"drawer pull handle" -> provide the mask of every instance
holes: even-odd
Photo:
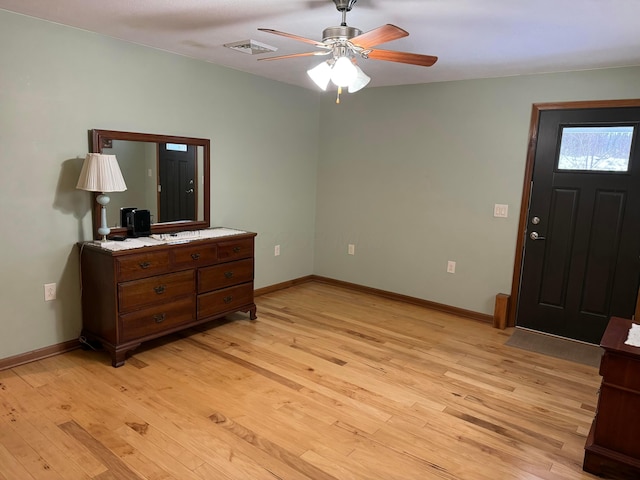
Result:
[[[165,319],[166,317],[164,313],[160,314],[157,314],[153,316],[155,323],[162,323]]]
[[[230,303],[233,300],[233,296],[227,296],[223,298],[223,302],[226,304]]]
[[[200,258],[200,254],[198,253],[194,253],[190,255],[193,260],[198,260]]]
[[[235,253],[239,253],[241,249],[241,247],[237,246],[236,245],[233,249],[234,254]]]
[[[225,272],[224,273],[224,277],[228,279],[232,278],[233,276],[233,271],[227,271]]]
[[[145,269],[149,268],[151,265],[151,263],[147,262],[143,262],[139,263],[140,268]]]
[[[160,294],[164,293],[166,287],[164,285],[160,285],[155,287],[154,288],[154,292],[155,290],[156,294]]]

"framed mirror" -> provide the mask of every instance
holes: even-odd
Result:
[[[151,233],[159,233],[210,228],[210,139],[95,129],[90,131],[91,153],[115,154],[127,187],[126,191],[109,193],[111,200],[107,207],[107,223],[111,230],[110,235],[126,235],[127,229],[122,220],[122,212],[132,208],[149,210],[151,217]],[[93,211],[94,237],[99,238],[97,233],[100,223],[100,205],[94,199],[99,193],[94,193]]]

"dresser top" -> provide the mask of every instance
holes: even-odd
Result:
[[[601,341],[600,346],[606,350],[629,354],[635,356],[640,356],[640,347],[625,345],[633,320],[616,317],[612,317],[609,322]]]
[[[222,240],[227,239],[232,239],[236,237],[256,236],[256,233],[223,227],[217,227],[208,229],[183,231],[178,232],[154,234],[145,237],[129,238],[119,241],[109,240],[105,242],[98,241],[86,242],[80,244],[84,247],[88,247],[114,253],[119,252],[132,251],[143,248],[169,246],[174,245],[185,244],[198,241],[218,239]]]

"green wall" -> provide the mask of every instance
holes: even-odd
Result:
[[[74,339],[79,335],[81,324],[77,242],[91,238],[91,194],[74,189],[82,162],[89,148],[87,131],[96,128],[211,138],[212,146],[212,226],[226,226],[258,232],[256,247],[256,288],[261,288],[313,273],[490,314],[496,292],[509,292],[531,108],[533,102],[640,97],[640,69],[632,68],[370,89],[346,96],[335,106],[333,92],[325,95],[187,58],[0,10],[0,191],[0,221],[4,226],[0,251],[0,323],[0,359]],[[58,300],[43,301],[43,283],[58,283]],[[492,218],[493,203],[509,203],[509,219]],[[457,274],[445,273],[447,259],[457,261]],[[348,243],[356,243],[356,255],[347,256]],[[281,245],[281,256],[272,255],[275,244]]]
[[[339,106],[328,95],[321,105],[320,151],[317,190],[315,273],[321,275],[492,315],[496,293],[510,293],[532,105],[541,102],[640,98],[640,68],[616,69],[439,83],[412,86],[365,89],[353,96],[344,96]],[[508,219],[492,217],[495,203],[509,205]],[[456,262],[456,274],[445,273],[448,259]],[[354,257],[346,254],[349,242],[356,245]]]
[[[75,243],[91,238],[91,194],[75,189],[82,162],[89,148],[87,131],[94,128],[211,138],[212,153],[212,224],[259,232],[256,242],[256,288],[312,274],[319,109],[319,95],[310,91],[202,62],[0,10],[0,221],[3,226],[0,254],[0,359],[77,338],[81,324],[78,252]],[[43,283],[58,283],[57,301],[43,302]],[[282,244],[282,256],[273,257],[273,244]]]

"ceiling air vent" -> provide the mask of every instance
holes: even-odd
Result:
[[[245,40],[232,43],[224,44],[225,47],[250,55],[254,55],[266,53],[273,52],[277,51],[277,48],[254,40]]]

